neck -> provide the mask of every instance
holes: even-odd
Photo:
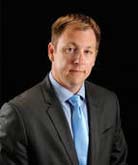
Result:
[[[73,85],[71,86],[66,87],[68,86],[64,86],[64,87],[68,89],[70,91],[75,94],[81,89],[81,86],[79,86],[75,85],[77,86]],[[62,87],[63,85],[61,83]]]
[[[52,77],[62,86],[67,89],[71,92],[75,94],[81,89],[83,82],[82,84],[68,83],[69,82],[65,83],[63,81],[59,81],[57,77],[56,79],[56,75],[55,77],[53,73],[52,72]]]

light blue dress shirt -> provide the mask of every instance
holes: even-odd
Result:
[[[73,93],[59,84],[53,77],[51,71],[49,74],[50,81],[56,93],[63,108],[63,110],[64,112],[69,125],[72,136],[73,138],[73,133],[71,123],[71,111],[70,106],[67,102],[68,99],[74,95]],[[89,130],[88,128],[88,116],[86,103],[85,94],[85,89],[84,82],[81,88],[78,92],[77,95],[80,95],[81,101],[81,107],[83,111],[87,127],[87,129]],[[88,133],[90,132],[88,131]]]

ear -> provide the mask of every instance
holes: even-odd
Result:
[[[54,61],[54,45],[50,42],[48,45],[48,56],[51,62]]]

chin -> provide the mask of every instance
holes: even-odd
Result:
[[[81,86],[83,84],[84,80],[80,81],[76,80],[72,80],[71,82],[70,80],[70,85],[73,86]]]

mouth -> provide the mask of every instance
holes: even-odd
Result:
[[[85,71],[83,70],[79,70],[71,69],[70,72],[73,73],[85,73]]]

